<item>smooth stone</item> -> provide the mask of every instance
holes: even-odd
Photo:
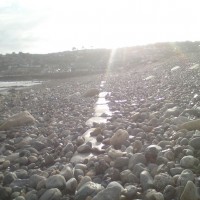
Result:
[[[143,199],[148,200],[164,200],[164,197],[162,193],[158,192],[154,189],[150,189],[146,191],[148,192],[145,193],[145,198]]]
[[[188,181],[194,181],[195,177],[193,173],[190,169],[186,169],[184,170],[183,170],[179,177],[177,181],[177,185],[181,186],[185,186],[186,185]]]
[[[91,152],[92,147],[90,145],[84,144],[82,145],[81,145],[77,148],[77,152],[80,153],[86,153]]]
[[[170,108],[165,111],[164,116],[165,118],[169,118],[170,116],[177,117],[180,113],[180,109],[177,107],[172,107],[174,108]]]
[[[10,162],[11,161],[7,160],[5,161],[4,161],[2,165],[4,169],[10,167]]]
[[[128,169],[123,171],[120,173],[120,178],[123,184],[124,183],[138,183],[139,181],[139,179],[133,174],[131,170]]]
[[[193,156],[189,156],[191,155],[187,156],[184,156],[180,161],[181,166],[184,168],[192,168],[196,165],[198,165],[199,161]]]
[[[12,189],[9,187],[4,187],[0,186],[0,199],[2,200],[6,200],[10,199],[11,193],[12,193]]]
[[[111,149],[108,151],[108,155],[113,159],[117,159],[115,158],[122,157],[123,156],[123,152],[120,150]]]
[[[37,190],[36,192],[36,190],[32,190],[28,192],[27,192],[25,196],[25,199],[28,200],[38,200]]]
[[[195,130],[200,130],[200,119],[196,119],[198,120],[194,120],[181,124],[179,127],[179,129],[186,129],[190,131]]]
[[[133,185],[130,185],[126,186],[123,192],[123,195],[128,199],[132,199],[136,197],[137,193],[137,187]]]
[[[146,166],[144,164],[140,163],[139,163],[135,165],[133,169],[134,174],[139,178],[140,178],[140,176],[141,172],[146,170]]]
[[[15,200],[24,200],[26,199],[22,196],[19,196],[14,199]]]
[[[26,186],[26,188],[29,184],[29,179],[17,179],[13,181],[12,182],[9,186],[12,188],[18,187],[21,188]]]
[[[32,188],[36,188],[37,184],[41,181],[44,180],[45,182],[46,178],[45,177],[35,174],[33,175],[29,178],[29,186]]]
[[[174,168],[170,168],[170,172],[172,176],[174,176],[178,174],[181,174],[184,169],[180,167],[176,167]]]
[[[197,189],[195,185],[192,181],[188,181],[180,198],[180,200],[199,200],[200,198],[199,193],[198,195]]]
[[[176,188],[170,185],[167,185],[164,190],[163,193],[164,199],[167,200],[171,200],[175,198],[176,192]]]
[[[78,184],[76,179],[74,178],[72,178],[66,182],[66,190],[69,192],[74,193],[76,190],[76,188]]]
[[[25,170],[23,169],[19,169],[15,171],[16,176],[20,179],[24,179],[28,178],[28,172]]]
[[[92,97],[98,95],[100,91],[98,91],[100,90],[96,88],[92,88],[88,90],[84,93],[84,95],[82,96],[87,97]]]
[[[51,189],[46,190],[43,195],[38,199],[41,200],[60,200],[60,199],[62,195],[62,194],[59,189],[55,188],[51,188]]]
[[[188,145],[189,142],[187,138],[183,138],[180,142],[180,144],[181,146],[186,145]]]
[[[119,200],[120,198],[121,193],[121,189],[118,187],[114,187],[116,186],[108,188],[107,188],[103,190],[96,194],[98,195],[94,196],[92,200]]]
[[[34,163],[38,161],[38,158],[35,156],[29,156],[28,159],[30,163]]]
[[[62,152],[67,153],[71,151],[72,152],[74,152],[74,145],[72,143],[68,143],[63,149]]]
[[[36,141],[31,141],[31,146],[37,150],[40,151],[46,147],[46,146],[43,142],[35,140]]]
[[[65,165],[60,172],[60,175],[64,176],[66,181],[70,180],[69,179],[73,178],[74,175],[73,172],[72,166],[68,165]]]
[[[17,178],[16,174],[12,172],[9,172],[4,176],[3,185],[7,185],[11,183],[15,180],[17,179]]]
[[[124,167],[128,167],[129,159],[128,157],[120,157],[116,158],[114,165],[115,169],[116,168],[122,169]]]
[[[64,189],[66,184],[66,182],[64,176],[60,175],[54,175],[49,177],[48,177],[46,181],[46,188],[48,189],[55,188]]]
[[[76,189],[79,190],[85,183],[90,182],[92,181],[90,177],[89,176],[85,176],[83,177],[82,177]]]
[[[178,116],[178,117],[171,118],[172,123],[176,125],[178,125],[189,122],[189,119],[186,117],[182,116]]]
[[[161,152],[162,148],[160,146],[156,145],[152,145],[148,146],[145,150],[145,157],[148,162],[150,162],[155,163],[159,152]]]
[[[99,184],[89,181],[90,182],[87,182],[80,187],[76,193],[74,199],[77,200],[87,200],[85,199],[89,196],[93,197],[99,192],[105,188]]]
[[[54,162],[54,157],[50,154],[46,154],[44,157],[45,161],[45,165],[48,165],[46,166],[54,164],[55,160]]]
[[[142,154],[144,153],[137,153],[133,155],[132,155],[129,160],[128,168],[131,169],[133,169],[136,164],[141,163],[145,165],[146,163],[146,159],[144,155]]]
[[[22,158],[21,156],[18,160],[18,163],[21,165],[27,165],[28,163],[28,158],[24,156]]]
[[[199,150],[200,148],[200,137],[194,137],[196,138],[192,138],[189,142],[189,145],[192,146],[195,150]]]
[[[120,129],[119,130],[118,129],[110,139],[111,146],[112,144],[113,146],[118,148],[128,140],[129,136],[128,132],[126,130]]]
[[[115,187],[119,187],[121,190],[122,192],[124,190],[123,186],[119,183],[115,181],[113,181],[109,183],[106,188]]]
[[[168,185],[174,185],[174,181],[172,177],[166,173],[161,173],[157,175],[154,177],[154,179],[153,184],[158,191],[160,191],[164,190],[164,188]]]
[[[140,175],[140,183],[143,190],[144,192],[146,190],[154,187],[153,183],[153,179],[149,172],[147,171],[142,171]]]

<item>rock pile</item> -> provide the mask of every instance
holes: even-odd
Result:
[[[170,71],[174,66],[169,65],[157,70],[141,71],[137,73],[133,71],[121,73],[113,73],[107,76],[104,90],[112,92],[107,98],[112,115],[106,124],[94,124],[89,136],[84,133],[89,129],[84,123],[92,116],[93,106],[96,101],[96,97],[92,95],[89,99],[84,97],[84,92],[93,87],[97,88],[101,81],[101,76],[90,77],[91,81],[88,82],[88,78],[78,78],[56,82],[44,83],[42,87],[36,86],[33,91],[19,92],[5,96],[0,108],[6,120],[13,113],[17,113],[24,109],[28,110],[39,123],[16,127],[12,129],[3,128],[0,132],[0,200],[6,200],[10,199],[17,200],[73,200],[144,200],[173,200],[200,200],[199,192],[200,182],[200,134],[198,126],[198,112],[188,112],[188,110],[198,110],[199,103],[193,95],[199,94],[200,82],[198,76],[200,72],[197,68],[195,72],[183,65],[180,69]],[[152,75],[153,79],[144,79]]]

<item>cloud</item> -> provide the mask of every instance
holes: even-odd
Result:
[[[67,0],[0,0],[0,53],[23,51],[38,52],[60,51],[70,49],[74,46],[79,47],[83,46],[88,47],[92,46],[97,47],[108,47],[127,46],[164,41],[187,40],[196,40],[200,39],[199,16],[199,0],[150,0],[152,1],[143,0]]]

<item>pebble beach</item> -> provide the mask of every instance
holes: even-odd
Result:
[[[169,64],[143,69],[134,69],[121,72],[110,72],[105,74],[46,81],[27,89],[12,91],[8,94],[0,96],[0,200],[180,200],[199,200],[200,176],[200,97],[200,68],[197,62],[177,65]],[[33,123],[20,126],[5,126],[6,122],[10,117],[23,111],[28,112],[31,116]]]

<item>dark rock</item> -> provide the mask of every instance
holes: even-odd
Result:
[[[140,183],[143,190],[144,191],[151,188],[154,188],[153,182],[153,178],[152,177],[148,171],[142,171],[140,175]]]
[[[192,138],[189,142],[189,145],[192,146],[195,150],[199,150],[200,148],[200,137],[194,137],[196,138]]]
[[[91,145],[84,144],[82,145],[77,148],[78,153],[86,153],[91,152],[92,147],[91,146]]]
[[[36,190],[32,190],[32,191],[27,192],[25,196],[25,199],[28,200],[38,200],[37,190],[36,192]]]
[[[141,163],[145,165],[146,164],[146,160],[145,156],[141,153],[137,153],[132,156],[131,157],[129,161],[128,167],[129,169],[133,169],[136,164]]]
[[[38,199],[40,200],[60,200],[60,199],[62,195],[62,194],[59,189],[55,188],[51,188],[53,189],[49,189],[45,191],[43,195]]]
[[[75,195],[74,199],[77,200],[87,200],[85,199],[89,196],[93,197],[99,192],[104,189],[100,184],[96,184],[96,183],[89,181],[91,182],[87,182],[79,188]]]
[[[17,179],[17,178],[16,174],[12,172],[9,172],[4,176],[3,185],[7,185],[11,183],[15,180]]]
[[[150,162],[155,163],[157,158],[158,154],[162,149],[160,146],[156,145],[152,145],[148,146],[145,150],[145,157],[148,162]]]
[[[48,177],[46,181],[46,188],[48,189],[55,188],[64,189],[66,184],[66,182],[64,176],[60,175],[54,175],[49,177]]]
[[[164,188],[168,185],[174,185],[174,181],[172,177],[166,173],[161,173],[157,175],[154,177],[154,179],[153,184],[158,191],[160,191],[164,190]]]
[[[15,171],[16,176],[20,179],[24,179],[28,178],[28,172],[25,170],[23,169],[19,169]]]
[[[129,159],[128,157],[119,157],[117,158],[116,159],[114,165],[115,168],[123,169],[124,167],[128,167]]]
[[[4,187],[0,186],[0,199],[3,200],[9,200],[12,192],[12,189],[9,187]]]
[[[175,198],[176,192],[176,188],[170,185],[167,185],[164,190],[163,193],[164,199],[167,200],[171,200]]]
[[[110,187],[103,190],[98,193],[93,199],[94,200],[119,200],[121,193],[121,189],[119,187],[113,186],[115,187]]]
[[[44,180],[45,182],[46,178],[45,177],[35,174],[33,175],[29,178],[29,186],[32,188],[36,188],[37,184],[41,181]]]
[[[186,185],[188,181],[194,181],[195,177],[192,171],[188,169],[184,169],[186,170],[183,170],[179,177],[177,181],[177,185],[180,186],[185,186]]]
[[[66,188],[67,192],[71,193],[75,193],[76,189],[78,184],[76,179],[74,178],[72,178],[66,182]]]
[[[188,181],[180,198],[180,200],[199,200],[200,197],[197,191],[197,187],[195,185],[192,181]]]

